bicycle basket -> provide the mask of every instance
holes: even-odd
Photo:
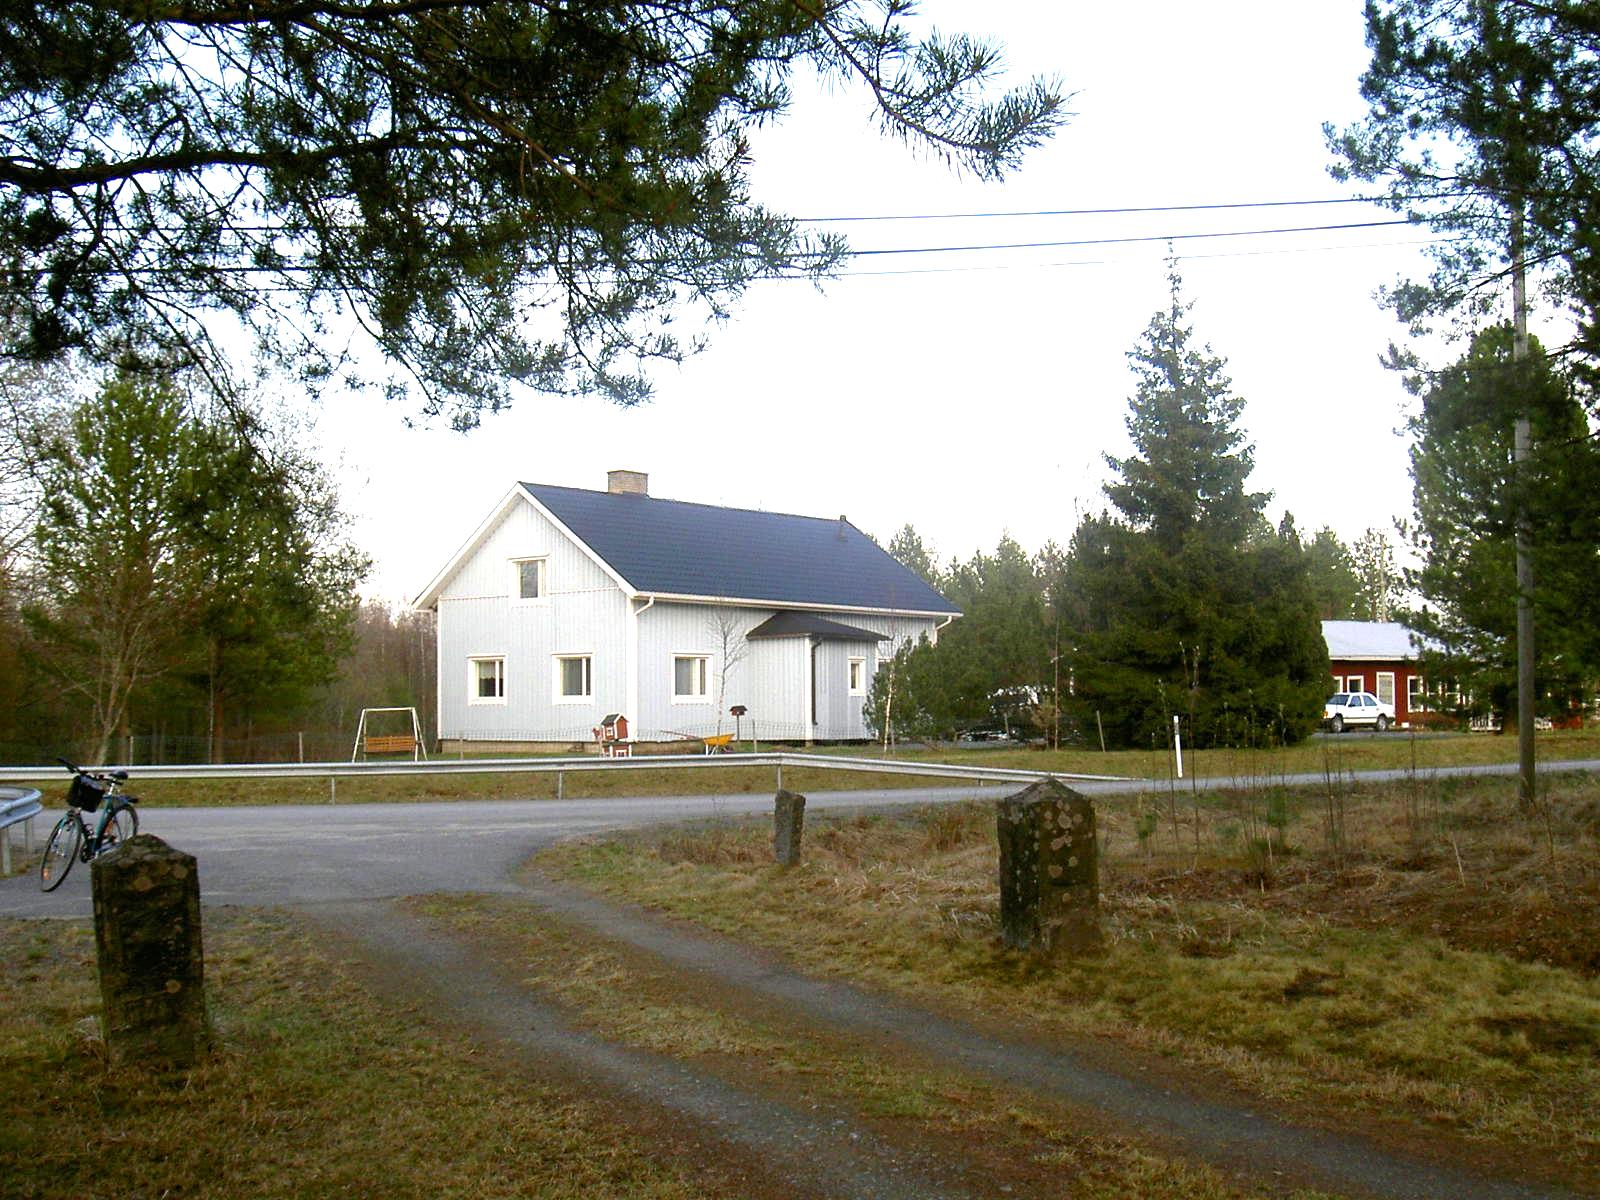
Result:
[[[68,796],[69,805],[88,811],[95,811],[101,805],[107,785],[103,782],[81,775],[77,775],[70,786]]]

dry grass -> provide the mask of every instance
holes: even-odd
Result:
[[[673,971],[648,956],[534,912],[516,898],[451,896],[414,899],[411,908],[456,936],[466,936],[501,962],[514,963],[523,984],[556,1001],[610,1039],[680,1059],[801,1108],[838,1113],[903,1143],[924,1145],[964,1166],[991,1194],[1070,1195],[1091,1200],[1240,1200],[1251,1195],[1211,1168],[1188,1163],[1116,1134],[1086,1127],[1083,1115],[988,1083],[806,1022],[803,1018]]]
[[[905,813],[813,818],[802,867],[787,873],[770,866],[769,827],[760,821],[648,834],[557,849],[541,864],[602,889],[778,949],[812,969],[845,975],[1050,1034],[1106,1037],[1208,1067],[1277,1102],[1455,1133],[1506,1155],[1536,1150],[1572,1178],[1600,1181],[1600,1137],[1591,1118],[1600,1100],[1600,989],[1594,956],[1600,930],[1600,783],[1588,775],[1554,779],[1537,812],[1520,813],[1507,780],[1418,781],[1385,789],[1330,788],[1325,795],[1270,786],[1224,795],[1162,793],[1100,803],[1103,911],[1109,946],[1103,958],[1044,966],[998,948],[993,810],[978,804]]]
[[[658,1147],[616,1125],[614,1112],[509,1072],[467,1039],[434,1026],[424,1013],[378,1000],[323,951],[312,934],[286,917],[208,914],[208,996],[222,1047],[209,1063],[188,1074],[164,1076],[107,1067],[97,1036],[92,933],[86,925],[63,922],[0,922],[0,1089],[6,1118],[0,1122],[0,1193],[28,1198],[285,1197],[636,1197],[647,1200],[739,1195],[712,1172],[689,1173]]]

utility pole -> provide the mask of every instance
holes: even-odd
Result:
[[[1515,197],[1511,221],[1513,312],[1513,377],[1521,399],[1514,427],[1513,458],[1518,498],[1515,529],[1516,591],[1517,711],[1519,770],[1519,803],[1525,808],[1532,808],[1536,798],[1536,777],[1534,728],[1536,696],[1535,691],[1533,590],[1534,584],[1531,553],[1531,530],[1526,483],[1527,463],[1531,455],[1531,424],[1526,404],[1525,365],[1529,357],[1525,257],[1525,202],[1520,194]]]

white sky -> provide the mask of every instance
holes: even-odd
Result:
[[[603,489],[609,467],[647,471],[653,496],[848,518],[884,541],[909,520],[943,559],[992,549],[1005,531],[1030,550],[1070,539],[1079,511],[1101,507],[1102,453],[1126,453],[1127,352],[1166,297],[1164,244],[862,258],[848,270],[914,272],[841,279],[819,292],[799,281],[756,287],[700,357],[657,371],[654,403],[622,411],[600,401],[529,396],[472,434],[402,427],[403,412],[375,400],[329,401],[317,418],[317,437],[339,472],[356,539],[377,562],[367,592],[396,602],[414,598],[516,479]],[[1004,184],[979,184],[879,136],[860,90],[802,92],[789,119],[755,142],[757,197],[773,207],[806,217],[1064,209],[1319,199],[1351,194],[1330,180],[1320,124],[1359,117],[1358,77],[1367,60],[1359,0],[1103,3],[946,2],[924,8],[935,24],[999,39],[1014,77],[1049,73],[1074,92],[1071,121]],[[1425,270],[1416,229],[1399,227],[1178,243],[1198,337],[1227,359],[1256,451],[1255,486],[1273,491],[1272,517],[1289,508],[1304,532],[1329,524],[1349,540],[1410,510],[1403,423],[1408,396],[1377,358],[1399,329],[1371,298],[1378,285]],[[1059,240],[1346,223],[1390,217],[1381,209],[1349,204],[1330,207],[992,220],[889,222],[844,226],[855,248]]]

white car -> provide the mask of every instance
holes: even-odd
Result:
[[[1341,733],[1345,728],[1363,725],[1371,726],[1380,733],[1389,729],[1395,723],[1395,712],[1393,706],[1382,703],[1370,692],[1338,693],[1330,697],[1324,704],[1323,723],[1332,733]]]

